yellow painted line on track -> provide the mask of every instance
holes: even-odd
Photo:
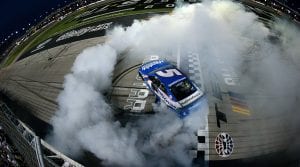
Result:
[[[249,115],[247,116],[251,115],[250,111],[249,110],[234,106],[232,106],[232,111],[235,112],[240,113],[245,115]]]

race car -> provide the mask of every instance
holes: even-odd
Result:
[[[184,118],[185,117],[194,110],[196,102],[204,95],[203,91],[198,88],[190,79],[172,64],[165,60],[155,60],[142,64],[138,72],[140,76],[150,90],[154,93],[158,100],[161,100],[166,103],[167,106],[177,113],[180,118]]]

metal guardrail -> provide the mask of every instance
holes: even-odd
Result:
[[[27,165],[36,167],[39,166],[44,167],[42,160],[37,160],[38,156],[37,156],[35,151],[36,141],[35,134],[28,131],[26,129],[19,120],[17,120],[13,113],[10,110],[4,103],[0,103],[0,111],[1,109],[0,116],[0,121],[4,131],[8,136],[11,140],[13,144],[24,158],[25,161]]]
[[[46,142],[43,140],[41,140],[41,144],[43,149],[44,157],[46,157],[46,160],[50,160],[54,162],[60,166],[66,166],[68,165],[70,167],[84,167],[84,166],[71,159],[60,152],[58,151]]]
[[[9,108],[4,102],[0,101],[0,123],[3,129],[8,136],[11,140],[13,144],[25,159],[27,165],[31,167],[57,167],[61,166],[76,167],[82,167],[84,166],[71,159],[66,156],[54,148],[46,142],[38,137],[28,126],[21,121],[17,119],[13,112]]]

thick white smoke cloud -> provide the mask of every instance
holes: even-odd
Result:
[[[180,46],[183,57],[191,51],[197,52],[209,67],[218,67],[218,63],[214,61],[215,57],[220,56],[233,67],[241,68],[241,71],[250,71],[247,67],[252,65],[243,66],[244,59],[242,55],[246,54],[255,57],[275,54],[279,57],[284,51],[280,51],[266,40],[270,31],[261,23],[257,21],[257,16],[252,13],[245,11],[241,5],[227,1],[206,1],[201,4],[180,7],[169,15],[157,16],[146,21],[135,21],[132,26],[126,28],[116,27],[108,33],[108,39],[106,43],[86,49],[79,55],[75,61],[70,74],[65,77],[64,89],[58,97],[59,109],[53,119],[53,132],[49,138],[50,142],[63,152],[74,156],[79,155],[81,150],[88,150],[104,161],[103,165],[120,166],[190,166],[192,160],[188,153],[188,149],[196,144],[195,131],[200,128],[205,128],[208,107],[205,101],[199,111],[184,120],[180,120],[172,112],[162,112],[168,109],[164,106],[153,106],[159,113],[122,128],[120,123],[114,120],[110,107],[106,102],[102,93],[108,89],[111,83],[111,78],[118,54],[125,51],[132,55],[139,56],[140,61],[144,55],[161,55],[168,56]],[[247,84],[255,89],[255,81],[251,75],[254,71],[243,79]],[[290,52],[296,57],[299,50]],[[252,64],[257,68],[262,65]],[[289,46],[290,41],[285,45]],[[269,79],[274,80],[274,76]]]
[[[293,24],[286,20],[277,20],[275,24],[274,25],[274,29],[280,33],[281,33],[280,39],[282,43],[282,46],[283,50],[288,53],[286,53],[287,57],[289,56],[292,60],[293,61],[295,61],[295,64],[300,64],[300,50],[298,47],[300,43],[300,34],[299,25],[297,25]]]
[[[100,92],[108,88],[116,59],[117,56],[115,51],[107,45],[103,46],[99,45],[83,51],[77,58],[72,69],[72,73],[67,75],[65,78],[64,89],[58,97],[59,106],[59,110],[53,120],[54,132],[53,141],[65,141],[56,143],[59,144],[59,148],[68,152],[77,153],[81,148],[78,140],[73,140],[81,130],[97,123],[102,120],[111,120],[111,114],[109,105],[105,103],[103,97]],[[102,112],[98,112],[100,108]]]

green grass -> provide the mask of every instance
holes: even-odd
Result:
[[[163,8],[165,9],[152,9],[137,11],[126,11],[118,13],[110,14],[105,14],[97,16],[91,19],[87,19],[87,21],[83,22],[75,22],[75,21],[70,23],[69,27],[65,27],[65,29],[61,29],[63,30],[57,32],[56,34],[61,34],[65,32],[70,31],[70,30],[78,28],[85,25],[92,24],[97,22],[104,21],[110,19],[121,17],[129,16],[132,15],[136,15],[150,13],[168,12],[172,11],[169,9]]]
[[[5,62],[0,65],[4,66],[7,66],[11,64],[23,50],[30,42],[32,40],[36,37],[36,34],[30,37],[25,41],[21,43],[21,44],[17,46],[12,50],[4,61]]]

